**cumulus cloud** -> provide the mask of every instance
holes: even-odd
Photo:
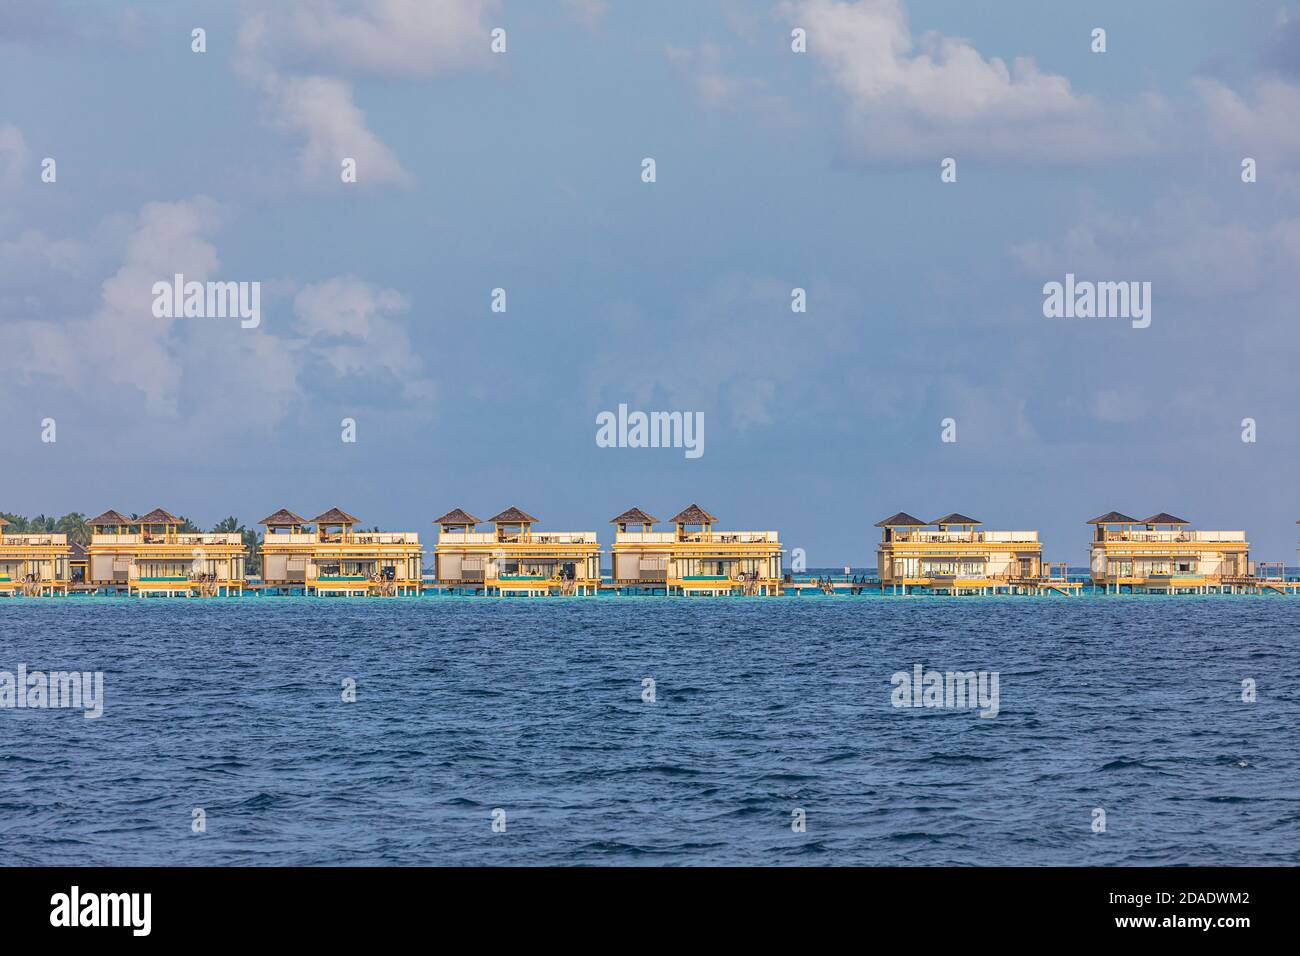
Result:
[[[157,319],[152,314],[152,283],[177,271],[203,282],[217,265],[216,251],[202,234],[217,224],[218,206],[208,198],[173,203],[148,203],[141,211],[137,228],[126,243],[124,264],[102,284],[99,306],[90,317],[57,325],[38,317],[12,322],[0,329],[0,357],[12,376],[24,383],[47,377],[67,383],[80,379],[95,380],[112,389],[136,389],[143,393],[151,412],[174,415],[181,370],[167,346],[170,329],[177,319]]]
[[[333,0],[290,0],[254,14],[245,21],[240,31],[237,70],[265,93],[268,123],[296,135],[303,143],[299,157],[300,171],[308,182],[338,181],[342,159],[356,159],[358,184],[407,184],[412,179],[391,149],[370,128],[364,111],[356,104],[351,76],[424,79],[487,62],[489,29],[482,17],[496,6],[494,0],[374,0],[366,4]]]
[[[404,398],[416,400],[428,399],[432,394],[432,383],[421,375],[422,362],[415,354],[403,325],[393,317],[408,312],[410,305],[406,298],[394,290],[377,288],[353,276],[345,276],[306,286],[294,298],[294,311],[298,319],[298,328],[313,351],[340,376],[384,371],[400,381]]]
[[[322,367],[333,371],[333,381],[358,375],[397,379],[407,396],[426,397],[431,389],[404,329],[393,316],[406,309],[406,300],[394,291],[375,288],[352,276],[303,287],[294,302],[297,328],[265,314],[275,308],[262,296],[263,323],[257,328],[242,328],[237,320],[154,316],[152,286],[181,272],[187,281],[260,281],[259,277],[224,274],[212,236],[226,219],[222,206],[204,196],[186,200],[145,204],[125,240],[120,265],[99,287],[98,303],[86,318],[51,316],[40,300],[5,302],[0,318],[0,405],[30,404],[33,395],[75,395],[88,416],[110,415],[118,428],[142,411],[152,425],[194,426],[206,435],[243,433],[250,428],[272,430],[289,416],[295,403],[310,395],[319,377],[307,375]],[[47,285],[86,271],[74,261],[87,248],[80,241],[28,236],[15,241]]]
[[[1016,244],[1011,255],[1029,275],[1059,280],[1066,271],[1074,272],[1080,279],[1153,281],[1153,293],[1163,298],[1176,295],[1195,299],[1270,293],[1292,295],[1291,278],[1300,268],[1300,218],[1282,216],[1264,223],[1249,221],[1240,210],[1228,213],[1208,201],[1184,195],[1166,198],[1141,214],[1093,209],[1059,236]]]
[[[921,156],[952,155],[1084,160],[1143,152],[1154,145],[1150,129],[1164,107],[1157,98],[1144,98],[1140,105],[1141,123],[1135,113],[1104,110],[1094,98],[1076,93],[1064,76],[1041,71],[1030,57],[1017,57],[1009,64],[996,56],[987,58],[966,41],[934,32],[913,36],[902,0],[808,0],[783,6],[788,21],[808,30],[808,53],[820,63],[833,85],[846,98],[848,132],[856,152],[865,160],[886,162]]]
[[[358,184],[407,184],[411,178],[391,149],[370,130],[363,111],[355,105],[351,86],[340,80],[323,76],[285,77],[276,75],[265,78],[263,86],[270,97],[272,124],[301,135],[302,145],[299,155],[300,170],[306,182],[338,181],[344,157],[355,160]]]
[[[394,77],[428,77],[487,63],[489,31],[483,17],[497,7],[495,0],[373,0],[341,3],[336,0],[293,0],[278,4],[259,16],[261,31],[256,37],[259,55],[294,72],[342,72]]]
[[[1300,87],[1277,77],[1258,78],[1249,94],[1244,95],[1215,80],[1199,80],[1195,84],[1204,107],[1210,131],[1219,143],[1240,150],[1240,154],[1294,161],[1300,158]]]

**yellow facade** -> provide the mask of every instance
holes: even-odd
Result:
[[[0,518],[0,594],[30,596],[52,596],[67,593],[71,577],[69,564],[70,546],[66,534],[52,533],[6,533],[7,523]]]
[[[1074,594],[1080,584],[1068,582],[1063,568],[1056,577],[1042,558],[1042,547],[1036,530],[1014,531],[982,530],[980,521],[957,513],[927,523],[904,512],[875,523],[883,531],[877,550],[878,575],[883,590],[906,594],[915,588],[951,594],[974,593],[1043,593],[1048,590]]]
[[[494,526],[491,532],[477,532],[478,518],[458,508],[435,520],[440,533],[435,552],[435,576],[438,587],[496,594],[536,595],[551,594],[588,596],[597,594],[600,586],[600,547],[595,532],[535,531],[532,526],[539,520],[513,506],[488,520]]]
[[[1090,548],[1090,567],[1093,584],[1108,591],[1127,589],[1140,592],[1191,593],[1249,587],[1255,583],[1244,530],[1208,531],[1190,529],[1186,521],[1162,512],[1141,521],[1114,511],[1087,522],[1094,527]]]
[[[267,529],[260,548],[263,587],[321,596],[383,596],[420,595],[423,553],[417,532],[357,531],[358,519],[336,508],[308,520],[282,509],[261,522]]]
[[[226,596],[242,594],[245,586],[245,547],[240,533],[180,532],[181,520],[160,508],[140,518],[130,518],[111,510],[90,521],[93,533],[87,552],[87,584],[97,588],[125,589],[131,596]]]
[[[715,517],[694,503],[671,519],[675,530],[666,533],[651,530],[657,519],[634,507],[611,521],[617,526],[612,558],[614,585],[631,590],[662,588],[668,594],[697,595],[744,594],[770,596],[782,594],[782,550],[777,531],[714,531]]]

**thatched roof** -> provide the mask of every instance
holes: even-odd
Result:
[[[1088,521],[1087,524],[1134,524],[1141,523],[1131,517],[1115,511],[1111,511],[1103,515]]]
[[[1161,512],[1142,520],[1146,524],[1160,524],[1183,525],[1189,524],[1189,522],[1171,515],[1166,512]]]
[[[0,527],[3,527],[9,525],[9,522],[4,519],[0,516]]]
[[[526,524],[535,523],[539,520],[514,506],[512,506],[489,519],[489,522],[496,524]]]
[[[905,512],[900,512],[890,517],[877,522],[873,525],[878,528],[895,527],[925,527],[927,523]]]
[[[938,525],[970,525],[983,524],[979,520],[957,513],[952,513],[942,518],[935,519],[931,524]]]
[[[180,524],[181,520],[164,509],[156,508],[154,510],[140,518],[136,523],[143,524]]]
[[[311,522],[320,525],[347,525],[359,523],[359,519],[335,507],[310,520]]]
[[[135,522],[115,510],[109,509],[101,515],[91,519],[86,523],[91,526],[102,526],[129,525]]]
[[[711,524],[718,519],[696,504],[692,504],[669,520],[673,523],[680,524]]]
[[[433,524],[441,525],[460,526],[474,526],[480,523],[480,519],[459,508],[455,508],[438,518],[434,519]]]
[[[286,509],[282,508],[263,519],[258,523],[270,527],[277,527],[300,526],[308,523],[304,518]]]
[[[87,550],[86,546],[74,541],[69,544],[70,550],[69,558],[73,561],[79,561],[86,560],[87,556]]]
[[[653,524],[658,523],[658,519],[648,514],[637,507],[633,507],[618,516],[612,519],[610,523],[620,524],[624,523],[647,524]]]

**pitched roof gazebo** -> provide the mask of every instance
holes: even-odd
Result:
[[[445,514],[433,520],[433,524],[438,525],[442,533],[455,532],[472,532],[481,520],[461,508],[454,508]]]
[[[632,507],[614,518],[609,522],[617,525],[617,532],[626,533],[628,524],[641,524],[643,532],[649,532],[659,520],[637,507]]]
[[[718,518],[697,505],[693,503],[668,520],[675,525],[676,530],[679,535],[687,532],[690,526],[697,525],[702,533],[708,533]]]
[[[951,527],[959,527],[967,531],[973,530],[974,526],[982,524],[983,522],[959,513],[951,513],[944,517],[936,519],[931,523],[936,526],[941,530],[947,530]]]

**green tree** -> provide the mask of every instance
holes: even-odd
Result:
[[[85,546],[89,544],[92,534],[92,529],[87,523],[86,516],[78,512],[72,512],[65,515],[58,520],[55,531],[68,535],[68,541]]]
[[[261,571],[260,562],[260,552],[261,536],[255,529],[241,528],[242,538],[247,555],[246,564],[246,573],[252,575],[260,575]]]

